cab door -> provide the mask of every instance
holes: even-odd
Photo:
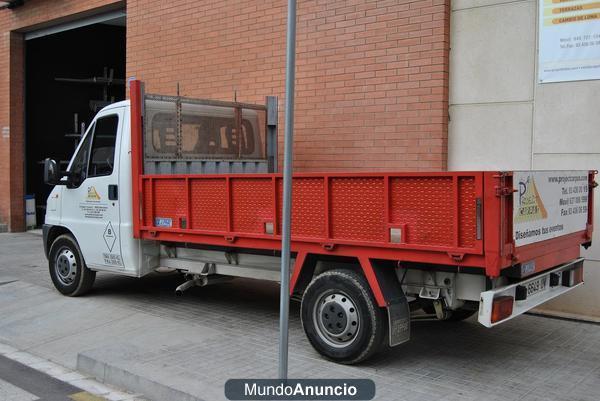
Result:
[[[119,210],[119,179],[118,168],[120,141],[123,123],[123,108],[114,108],[100,112],[90,126],[69,166],[69,183],[63,191],[62,202],[62,224],[73,232],[88,267],[97,270],[120,270],[124,269],[119,234],[120,219]]]

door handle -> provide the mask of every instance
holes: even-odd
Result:
[[[110,184],[109,186],[108,184],[108,196],[109,200],[118,200],[118,185],[114,184]]]

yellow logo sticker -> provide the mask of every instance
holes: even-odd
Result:
[[[91,186],[92,187],[88,187],[87,191],[87,195],[86,199],[89,200],[99,201],[101,198],[97,191],[96,191],[95,187]]]
[[[517,223],[547,219],[548,214],[537,189],[535,182],[532,176],[528,176],[526,182],[519,182],[519,198],[517,214],[513,221]]]

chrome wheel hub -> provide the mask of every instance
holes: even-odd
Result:
[[[317,301],[313,313],[313,322],[321,339],[330,345],[338,348],[345,347],[352,343],[356,338],[360,323],[355,302],[345,294],[340,292],[325,294]]]
[[[73,252],[67,248],[62,248],[59,252],[56,257],[55,266],[56,275],[60,282],[65,285],[69,285],[73,283],[75,279],[77,271],[77,264],[75,256]]]

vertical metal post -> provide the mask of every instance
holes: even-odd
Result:
[[[296,30],[296,0],[288,0],[287,30],[286,45],[286,80],[285,89],[286,93],[285,104],[285,123],[283,177],[283,203],[282,226],[281,273],[280,298],[280,327],[279,350],[279,379],[287,379],[288,367],[288,335],[289,313],[290,247],[290,241],[291,233],[290,229],[291,221],[293,144],[294,99],[295,79],[295,52]]]

